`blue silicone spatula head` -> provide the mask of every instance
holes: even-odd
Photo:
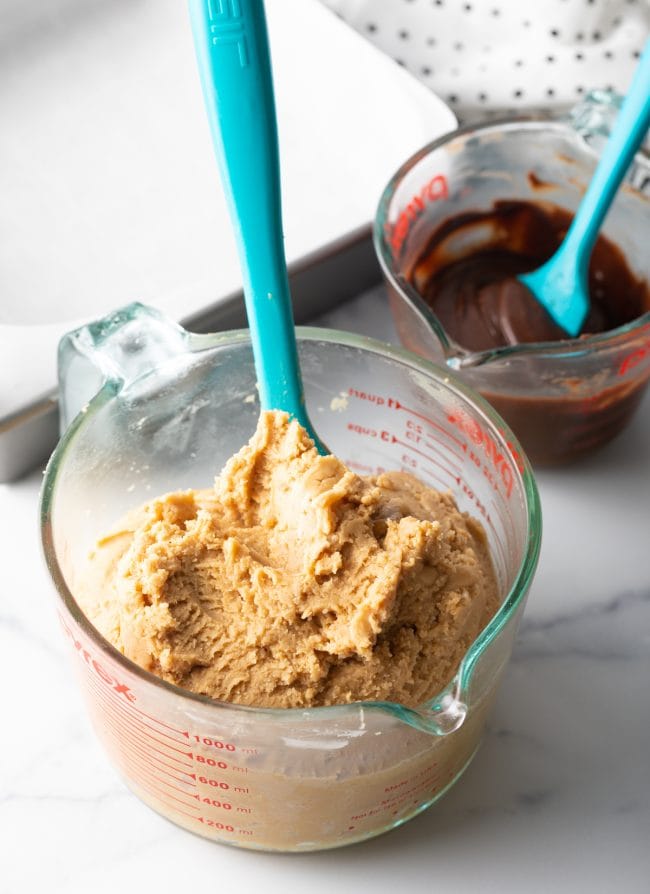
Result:
[[[571,336],[576,337],[580,332],[589,310],[587,278],[590,257],[602,223],[635,153],[643,141],[650,125],[650,41],[648,41],[637,67],[633,81],[620,111],[596,169],[565,238],[557,251],[545,264],[536,270],[518,277],[558,324]]]
[[[275,107],[266,21],[262,0],[190,0],[190,12],[199,71],[213,140],[235,233],[243,278],[244,290],[262,409],[286,411],[306,428],[321,453],[328,452],[316,434],[307,415],[299,366],[282,231],[279,159]]]

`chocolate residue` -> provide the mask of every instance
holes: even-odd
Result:
[[[534,190],[541,191],[553,189],[558,189],[557,184],[543,180],[531,170],[527,176],[530,187]]]
[[[450,337],[458,344],[474,352],[520,343],[553,342],[569,338],[515,276],[540,267],[559,247],[573,218],[569,212],[548,202],[497,201],[491,211],[463,213],[440,224],[406,276],[435,313]],[[570,461],[609,441],[624,427],[641,400],[648,378],[647,374],[633,380],[608,380],[605,367],[602,387],[585,386],[577,370],[574,379],[567,378],[567,368],[560,362],[554,388],[564,383],[564,394],[523,394],[515,388],[493,387],[488,376],[479,389],[513,428],[533,462],[548,465]],[[609,331],[637,319],[650,309],[650,286],[632,273],[621,250],[604,236],[599,236],[591,258],[588,281],[591,306],[580,336]]]
[[[464,213],[444,222],[435,232],[407,275],[418,292],[431,307],[448,333],[457,343],[470,350],[479,351],[512,344],[562,340],[568,337],[516,278],[517,274],[535,269],[548,260],[561,243],[573,217],[564,209],[549,203],[531,203],[516,201],[497,201],[492,211]],[[650,289],[647,282],[637,279],[630,270],[620,249],[604,236],[600,236],[593,251],[589,271],[590,310],[580,335],[608,331],[637,318],[650,308]]]

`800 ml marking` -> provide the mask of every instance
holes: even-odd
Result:
[[[223,770],[228,769],[228,763],[221,760],[217,760],[213,758],[206,757],[200,754],[195,754],[191,755],[197,763],[202,763],[212,767],[216,767]]]

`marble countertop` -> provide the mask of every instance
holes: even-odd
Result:
[[[647,892],[650,873],[650,685],[650,394],[629,429],[616,442],[575,468],[538,474],[545,524],[542,557],[513,656],[480,751],[464,778],[439,804],[401,828],[372,841],[342,850],[296,856],[263,854],[222,847],[186,833],[159,817],[130,794],[109,764],[91,730],[58,626],[38,543],[37,504],[41,472],[0,488],[0,664],[3,683],[4,720],[0,748],[0,891],[4,894],[42,890],[65,892],[203,891],[330,894],[332,888],[354,892],[433,891],[509,894]],[[388,338],[392,336],[380,288],[327,316],[323,323]]]

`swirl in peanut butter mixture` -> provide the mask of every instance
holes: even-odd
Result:
[[[363,700],[391,700],[415,707],[440,691],[453,676],[466,650],[498,608],[497,585],[481,524],[458,510],[451,494],[437,492],[404,471],[360,478],[334,456],[320,456],[305,431],[281,412],[265,412],[250,442],[229,461],[211,489],[170,493],[131,512],[94,550],[76,595],[81,607],[100,632],[130,659],[173,684],[217,699],[252,706],[293,707],[326,705]]]

